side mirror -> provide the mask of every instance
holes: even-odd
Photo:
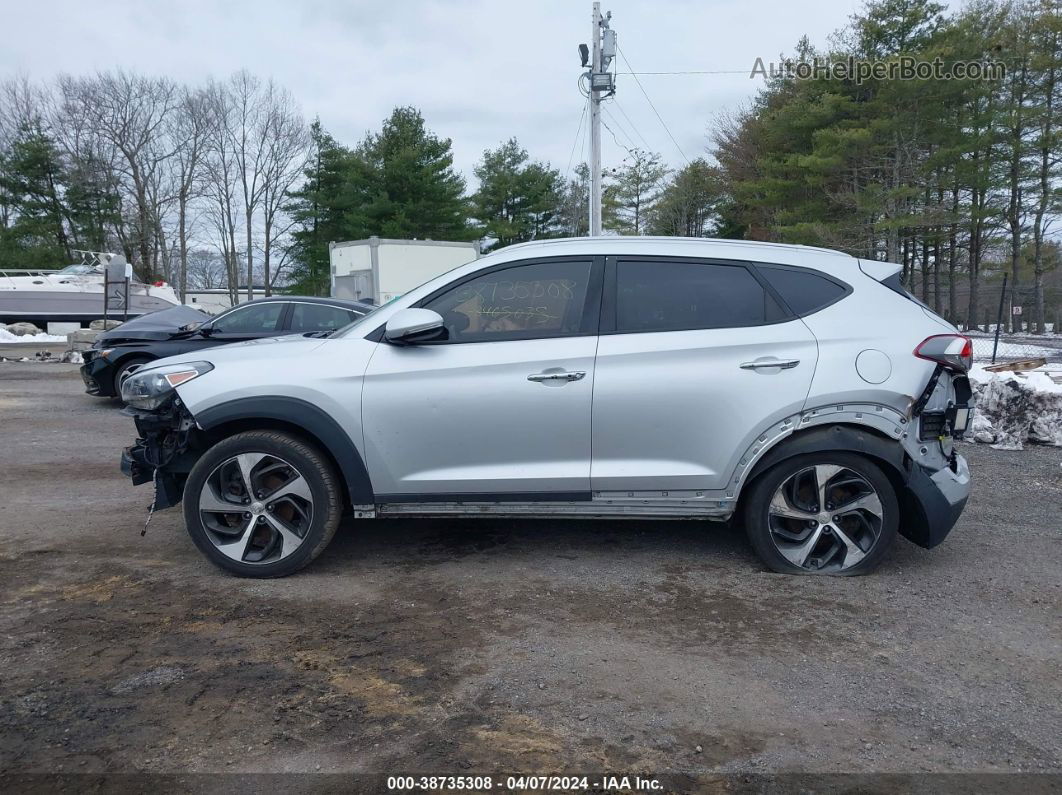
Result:
[[[432,310],[422,309],[404,309],[396,312],[386,323],[384,338],[389,342],[400,344],[412,344],[440,338],[446,333],[442,316]]]

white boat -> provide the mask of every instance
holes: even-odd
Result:
[[[84,324],[104,316],[105,265],[113,255],[99,252],[78,252],[84,255],[83,261],[58,270],[0,270],[0,323],[27,321],[44,328],[51,322],[73,322]],[[161,282],[151,285],[132,280],[129,285],[129,303],[128,312],[122,307],[124,284],[111,282],[109,286],[108,316],[116,319],[135,317],[181,304],[172,288]]]

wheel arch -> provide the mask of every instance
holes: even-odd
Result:
[[[752,484],[772,467],[787,459],[808,453],[844,451],[865,456],[878,466],[894,488],[901,512],[900,534],[920,546],[931,547],[940,542],[930,533],[931,519],[924,504],[925,494],[921,499],[912,487],[912,472],[916,471],[898,440],[890,437],[883,431],[864,424],[837,422],[795,431],[774,445],[759,458],[744,481],[738,497],[737,511],[743,510]]]
[[[808,428],[796,431],[768,449],[757,461],[743,482],[739,498],[739,506],[743,505],[752,483],[772,467],[789,458],[809,453],[842,451],[856,453],[871,459],[878,465],[894,487],[902,505],[907,479],[907,470],[905,466],[905,453],[899,444],[884,433],[867,425],[839,422],[828,425]]]
[[[272,396],[239,399],[216,405],[195,414],[194,419],[212,444],[243,431],[268,429],[289,432],[315,444],[329,459],[341,476],[345,499],[348,505],[372,505],[375,500],[371,482],[359,451],[344,429],[322,409],[308,402],[295,398]]]

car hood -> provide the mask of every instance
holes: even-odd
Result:
[[[110,330],[101,333],[97,338],[98,343],[106,345],[130,341],[144,341],[169,339],[179,334],[182,327],[190,323],[201,323],[209,320],[211,316],[197,309],[185,306],[175,306],[166,309],[146,314],[128,321]]]
[[[259,339],[212,347],[161,359],[151,365],[204,361],[220,366],[228,362],[244,362],[262,360],[274,360],[281,357],[301,356],[320,347],[325,340],[298,334]]]

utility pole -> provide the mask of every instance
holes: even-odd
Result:
[[[602,179],[601,156],[600,103],[615,92],[614,79],[608,69],[616,53],[616,33],[609,27],[611,11],[602,17],[599,2],[594,2],[592,12],[592,43],[588,54],[586,45],[580,46],[583,67],[590,66],[587,74],[590,105],[591,150],[589,167],[590,182],[589,234],[594,237],[602,234]],[[587,63],[588,55],[592,59]]]

